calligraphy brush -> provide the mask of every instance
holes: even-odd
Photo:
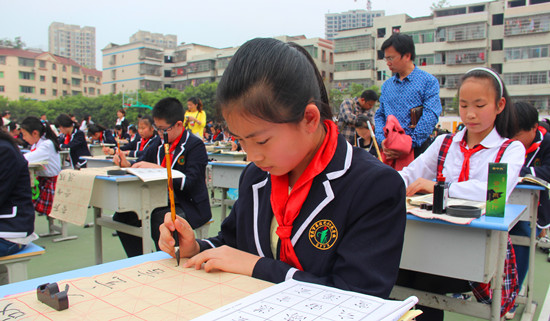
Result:
[[[164,146],[166,163],[167,175],[167,179],[169,195],[171,216],[172,220],[175,225],[176,216],[173,185],[172,178],[171,157],[168,139],[168,133],[164,131]],[[174,230],[173,235],[175,242],[175,254],[177,265],[178,267],[180,260],[179,243],[179,239],[177,230]]]
[[[371,125],[369,120],[368,122],[367,120],[367,124],[371,135],[371,139],[373,140],[378,157],[379,160],[382,161],[383,161],[380,153],[379,147],[377,143],[376,138]]]

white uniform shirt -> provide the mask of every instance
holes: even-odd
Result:
[[[446,181],[451,183],[449,193],[450,197],[481,201],[486,201],[488,174],[488,163],[494,162],[500,147],[507,139],[500,136],[494,127],[491,132],[480,142],[485,148],[473,154],[470,159],[469,180],[458,183],[464,157],[459,145],[466,131],[462,130],[456,134],[453,138],[447,154],[442,173]],[[399,172],[407,186],[419,178],[424,178],[430,180],[436,180],[438,156],[445,135],[439,135],[426,151],[406,167]],[[518,141],[513,141],[506,149],[500,161],[502,163],[507,163],[507,200],[517,183],[519,174],[525,160],[525,147]]]
[[[61,170],[61,162],[59,153],[56,150],[51,140],[44,137],[41,137],[39,141],[30,148],[36,150],[29,152],[24,155],[29,163],[44,161],[49,162],[44,166],[44,170],[38,171],[36,176],[49,177],[53,177],[58,175]]]

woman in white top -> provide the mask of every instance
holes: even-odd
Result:
[[[37,172],[39,195],[37,199],[33,199],[33,203],[36,211],[41,214],[50,215],[58,175],[61,170],[61,164],[59,152],[60,148],[57,142],[57,138],[49,126],[44,125],[39,118],[31,116],[24,119],[21,125],[21,130],[23,134],[23,139],[32,145],[30,151],[24,155],[29,163],[45,161],[44,169]]]

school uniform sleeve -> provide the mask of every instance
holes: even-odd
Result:
[[[50,152],[50,148],[54,148],[50,140],[46,141],[41,144],[37,144],[36,150],[28,152],[23,155],[28,162],[30,163],[44,161],[48,161],[49,159]]]
[[[430,180],[436,179],[437,169],[437,162],[439,150],[444,139],[445,135],[439,135],[436,139],[428,148],[428,149],[407,166],[400,171],[399,172],[407,187],[419,178],[424,178]]]
[[[185,164],[186,166],[185,175],[184,179],[179,178],[174,180],[174,187],[179,187],[180,190],[191,189],[199,184],[205,184],[204,179],[205,168],[208,162],[207,152],[204,143],[198,139],[195,140],[192,136],[187,144],[186,148],[189,148],[186,154]]]
[[[80,131],[76,131],[78,132],[75,132],[70,142],[67,144],[62,143],[61,147],[64,148],[75,148],[80,146],[84,144],[87,144],[84,133]]]
[[[127,150],[131,151],[130,154],[133,150],[134,152],[137,148],[137,142],[140,140],[135,139],[127,143],[122,146],[120,146],[120,150],[127,151]],[[130,156],[133,157],[133,156],[134,155]]]
[[[116,146],[116,141],[112,134],[112,132],[108,130],[107,129],[104,133],[104,143],[111,144],[115,144]]]
[[[520,176],[525,176],[528,174],[535,176],[550,182],[550,134],[546,134],[543,136],[543,140],[540,146],[540,149],[535,157],[537,159],[541,161],[539,162],[533,161],[530,163],[535,165],[533,166],[524,166],[520,172]]]

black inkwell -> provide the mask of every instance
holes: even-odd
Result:
[[[436,183],[434,187],[433,200],[433,205],[432,212],[435,214],[443,214],[446,212],[448,193],[448,183],[445,182],[445,177],[441,175],[438,175]]]

